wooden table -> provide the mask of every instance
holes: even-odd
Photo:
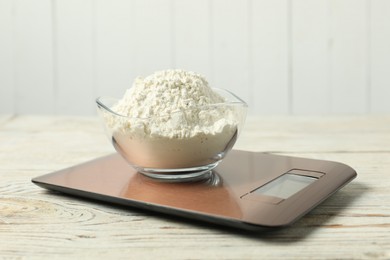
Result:
[[[131,208],[120,207],[46,191],[32,184],[31,178],[114,152],[96,117],[12,116],[1,115],[0,120],[0,256],[7,259],[34,258],[56,258],[79,259],[83,258],[180,259],[390,259],[390,116],[366,117],[266,117],[248,118],[245,128],[234,148],[304,157],[339,161],[352,166],[359,173],[357,178],[291,227],[270,233],[250,233],[203,224]]]

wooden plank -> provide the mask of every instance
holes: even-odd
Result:
[[[16,116],[9,114],[0,114],[0,128],[4,127],[6,124],[16,118],[14,117]]]
[[[247,120],[241,136],[238,140],[235,147],[238,149],[247,149],[255,151],[268,152],[281,152],[283,151],[292,153],[329,152],[334,153],[357,152],[361,151],[368,152],[390,152],[390,117],[382,117],[368,118],[363,116],[357,117],[348,117],[342,116],[325,118],[313,116],[307,117],[280,117],[279,119],[274,117],[253,117],[249,116]]]
[[[174,37],[173,41],[174,59],[174,64],[175,68],[188,70],[197,72],[209,79],[211,78],[211,51],[210,40],[211,36],[210,19],[210,1],[204,0],[199,1],[186,0],[182,1],[173,1],[174,19],[173,23]]]
[[[90,118],[53,116],[47,117],[19,116],[0,129],[0,209],[0,234],[1,256],[5,258],[54,258],[58,259],[81,258],[119,258],[130,256],[136,258],[181,259],[193,258],[206,259],[212,258],[225,259],[257,259],[261,256],[268,259],[323,259],[371,259],[388,259],[390,255],[389,220],[390,196],[388,172],[390,165],[390,152],[369,151],[371,143],[368,139],[360,145],[360,150],[351,150],[343,152],[300,152],[295,146],[296,134],[301,133],[301,137],[309,136],[318,131],[331,133],[324,140],[340,139],[347,133],[368,135],[372,142],[388,142],[389,116],[369,117],[268,117],[250,118],[247,124],[252,143],[261,148],[267,139],[257,138],[264,135],[285,136],[285,154],[320,159],[339,161],[352,166],[358,171],[358,177],[290,227],[267,233],[253,233],[241,232],[154,213],[76,198],[45,191],[27,181],[38,175],[70,165],[78,161],[92,158],[107,151],[95,116]],[[312,139],[301,138],[300,142],[305,146],[317,147]],[[344,145],[339,142],[332,151]]]
[[[56,44],[56,77],[57,89],[56,96],[57,100],[56,107],[56,112],[60,114],[67,114],[84,115],[93,113],[95,110],[94,100],[95,96],[94,86],[95,80],[95,28],[93,0],[89,0],[80,2],[76,0],[68,1],[56,1],[54,8],[55,12]]]
[[[14,1],[10,0],[0,1],[0,69],[0,113],[15,113],[15,101],[14,66],[14,24]]]
[[[16,104],[16,113],[54,113],[55,95],[55,90],[53,84],[53,47],[52,42],[53,38],[51,0],[38,0],[36,1],[15,1],[15,40],[14,44],[15,58],[15,87],[16,95],[15,100]]]
[[[120,0],[109,1],[97,0],[96,28],[97,32],[96,39],[97,56],[96,61],[97,76],[96,85],[97,89],[96,91],[98,96],[105,95],[105,96],[122,97],[126,89],[130,88],[133,81],[136,76],[136,65],[135,60],[136,48],[134,32],[135,28],[135,8],[134,1]]]
[[[135,67],[135,75],[146,76],[158,70],[165,70],[173,67],[173,58],[172,37],[173,33],[172,16],[172,2],[169,0],[135,0],[135,10],[134,14],[135,18],[135,26],[133,34],[135,46],[135,55],[134,59]]]
[[[258,115],[271,114],[288,114],[290,106],[289,79],[289,47],[288,30],[289,18],[288,1],[284,0],[272,1],[262,0],[260,1],[252,1],[252,7],[250,13],[251,21],[251,61],[253,96],[253,103],[252,101],[253,112]]]
[[[8,120],[0,124],[0,154],[3,159],[7,158],[0,167],[0,176],[12,169],[13,165],[22,158],[25,164],[24,169],[29,169],[43,173],[46,171],[53,171],[59,167],[66,167],[110,153],[115,151],[104,131],[103,127],[97,117],[55,116],[51,117],[43,116],[24,116],[22,115],[15,118],[8,118]],[[63,155],[65,151],[72,151],[73,158]],[[23,156],[19,149],[24,145]],[[36,145],[42,147],[42,149],[35,150]],[[94,151],[91,151],[91,146],[95,146]],[[35,151],[30,153],[27,151]]]
[[[292,93],[292,113],[301,115],[314,114],[327,114],[330,110],[330,106],[329,57],[329,0],[323,0],[317,1],[297,0],[292,2]]]
[[[332,39],[331,52],[331,66],[330,70],[331,84],[331,113],[342,114],[362,114],[368,112],[368,88],[367,84],[368,80],[367,61],[368,63],[367,46],[367,9],[366,0],[330,0],[331,10],[330,17],[331,35]]]
[[[371,21],[370,26],[370,32],[371,40],[370,42],[371,66],[370,70],[371,74],[371,93],[370,100],[371,108],[370,112],[375,113],[390,113],[390,104],[389,100],[390,94],[390,1],[384,0],[371,1],[370,12],[370,17]]]
[[[248,27],[249,23],[249,19],[248,15],[249,9],[248,1],[229,0],[227,1],[221,0],[211,1],[212,48],[211,52],[212,74],[210,81],[213,86],[230,90],[248,103],[251,109],[253,103],[252,94],[252,87],[250,86],[249,71],[249,32]]]

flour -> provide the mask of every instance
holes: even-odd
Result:
[[[200,133],[211,134],[221,132],[226,128],[230,128],[235,125],[229,112],[223,107],[213,106],[211,105],[225,102],[225,99],[210,88],[207,81],[200,75],[193,72],[178,70],[167,70],[157,72],[145,78],[140,77],[135,80],[132,87],[126,91],[125,96],[111,109],[117,113],[129,117],[130,124],[116,126],[126,132],[130,132],[152,136],[159,136],[173,138],[185,138],[192,137]]]
[[[167,70],[157,72],[145,78],[137,77],[131,88],[127,90],[123,97],[110,109],[121,116],[109,114],[105,116],[115,142],[116,147],[133,165],[151,168],[172,169],[195,167],[217,162],[223,157],[231,142],[234,142],[237,135],[238,119],[233,108],[225,104],[226,99],[209,87],[208,83],[201,75],[191,72],[180,70]]]

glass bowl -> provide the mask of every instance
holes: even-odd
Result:
[[[225,102],[201,106],[194,106],[188,109],[176,111],[168,115],[148,118],[137,118],[125,116],[115,112],[111,109],[120,100],[109,97],[100,97],[96,99],[98,113],[102,121],[107,134],[118,153],[132,166],[140,173],[151,178],[173,182],[178,181],[192,181],[212,177],[211,172],[232,148],[236,141],[246,118],[247,104],[235,95],[227,90],[212,88],[215,92],[224,97]]]

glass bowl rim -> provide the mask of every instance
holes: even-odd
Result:
[[[190,107],[184,110],[180,110],[172,112],[170,115],[182,112],[184,111],[188,111],[194,109],[205,108],[223,106],[242,106],[243,108],[247,108],[248,106],[246,102],[230,91],[225,89],[219,88],[210,88],[213,90],[221,91],[226,93],[236,99],[235,101],[231,101],[215,103],[211,104],[195,106]],[[156,117],[163,117],[170,116],[168,115],[164,115],[148,117],[132,117],[120,114],[112,110],[112,109],[102,102],[102,99],[109,99],[118,101],[120,99],[116,98],[107,96],[100,96],[95,100],[99,108],[102,108],[111,114],[125,118],[143,120],[147,120]]]

